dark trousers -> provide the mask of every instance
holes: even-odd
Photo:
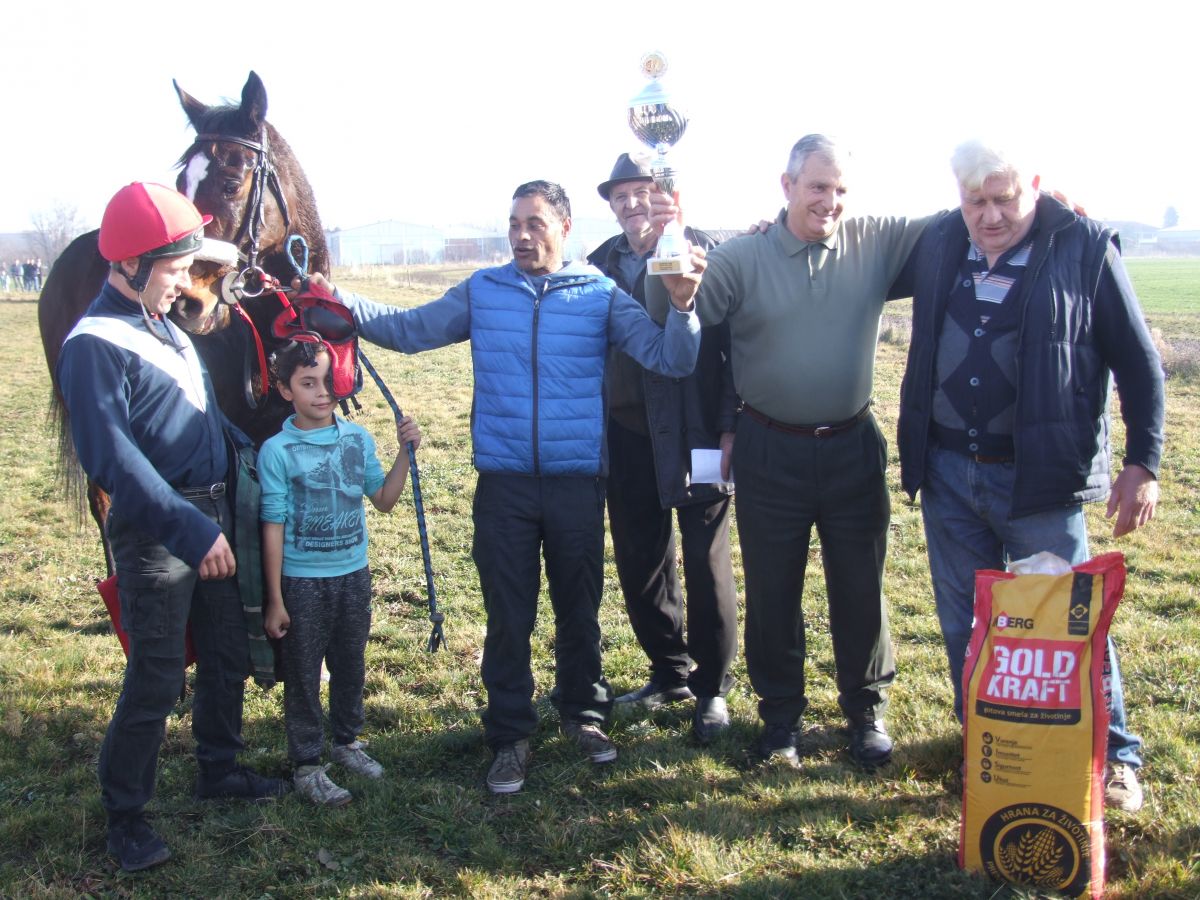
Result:
[[[282,577],[282,593],[290,619],[289,629],[280,646],[284,683],[284,708],[289,757],[295,764],[312,764],[320,757],[324,743],[324,727],[320,694],[322,660],[329,669],[329,721],[335,745],[353,744],[364,724],[363,696],[365,677],[365,652],[371,625],[371,574],[368,566],[356,571],[335,577]]]
[[[650,662],[651,680],[663,689],[687,684],[698,697],[725,696],[733,682],[729,672],[737,650],[737,597],[730,555],[729,524],[731,500],[728,496],[671,510],[660,503],[651,438],[630,431],[610,419],[608,438],[610,469],[607,492],[609,516],[616,565],[631,626]],[[678,519],[686,584],[686,640],[684,632],[685,610],[684,591],[677,572],[674,519]]]
[[[536,619],[543,554],[555,624],[556,681],[560,714],[564,721],[602,723],[612,708],[612,692],[602,673],[598,613],[602,588],[604,479],[591,477],[536,477],[480,473],[475,494],[473,555],[478,571],[488,620],[481,671],[489,702],[484,718],[486,743],[494,749],[531,736],[538,721],[533,701],[530,640]]]
[[[746,588],[745,653],[750,680],[759,698],[759,715],[766,723],[796,723],[805,709],[805,634],[802,593],[812,527],[817,526],[828,594],[830,627],[841,709],[853,724],[883,717],[886,688],[894,679],[894,664],[881,586],[891,502],[885,485],[886,442],[872,416],[849,429],[827,437],[798,436],[771,429],[748,416],[740,416],[734,453],[734,465],[738,488],[737,512]]]
[[[233,768],[237,754],[242,748],[241,730],[244,684],[249,671],[247,624],[235,578],[201,581],[196,570],[171,554],[152,537],[113,513],[106,526],[116,564],[122,622],[129,638],[129,652],[122,691],[101,748],[99,766],[102,804],[112,821],[141,811],[154,793],[157,760],[167,718],[181,695],[185,669],[185,631],[190,618],[197,663],[192,709],[192,727],[201,777],[218,777]],[[231,543],[229,506],[226,499],[192,501],[221,526]]]

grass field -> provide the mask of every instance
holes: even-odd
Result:
[[[377,349],[371,358],[427,436],[419,458],[448,651],[427,655],[424,582],[411,500],[405,498],[390,517],[369,511],[377,600],[368,660],[366,735],[389,775],[380,783],[345,779],[357,799],[342,810],[316,810],[292,797],[268,806],[194,802],[189,708],[186,701],[169,721],[151,819],[175,853],[172,862],[137,877],[121,874],[104,852],[105,825],[95,775],[97,751],[118,693],[124,661],[92,583],[104,573],[98,542],[62,500],[53,463],[55,440],[44,419],[48,381],[40,351],[34,298],[20,294],[0,301],[7,326],[5,375],[0,385],[0,670],[0,897],[601,897],[688,896],[785,897],[1033,897],[956,869],[960,740],[929,585],[919,508],[899,492],[897,459],[892,459],[893,516],[886,583],[899,670],[888,721],[898,746],[893,764],[874,775],[848,765],[835,694],[825,595],[816,548],[804,598],[809,625],[810,703],[801,770],[759,767],[746,752],[756,733],[755,704],[740,657],[730,704],[736,722],[725,738],[703,750],[690,742],[688,710],[616,717],[610,729],[622,755],[611,767],[593,768],[564,742],[547,702],[525,791],[495,798],[483,786],[488,761],[478,716],[484,697],[479,675],[484,619],[470,551],[473,480],[468,433],[471,384],[468,350],[462,345],[410,358]],[[1200,330],[1200,260],[1134,260],[1130,267],[1152,324],[1180,359],[1168,384],[1168,442],[1161,474],[1162,501],[1152,526],[1118,543],[1110,539],[1098,506],[1089,511],[1094,551],[1124,550],[1131,573],[1115,624],[1133,729],[1146,741],[1146,808],[1136,814],[1111,813],[1106,827],[1110,897],[1200,897],[1200,436],[1200,381],[1186,367]],[[268,773],[287,773],[279,688],[268,692],[247,688],[245,761]],[[607,676],[619,691],[642,684],[646,664],[628,626],[610,562],[602,611]],[[440,294],[450,273],[337,273],[342,285],[403,306]],[[884,434],[893,435],[904,346],[884,340],[877,355],[876,394]],[[533,648],[539,698],[553,683],[552,624],[545,598]],[[358,419],[380,437],[382,456],[394,451],[390,411],[369,384]],[[903,304],[888,313],[903,325]]]

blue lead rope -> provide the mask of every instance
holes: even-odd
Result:
[[[413,443],[406,442],[412,488],[425,574],[429,609],[429,620],[432,624],[432,630],[426,646],[427,651],[432,653],[447,645],[443,630],[444,615],[438,609],[429,542],[420,483],[420,476]],[[309,250],[303,236],[293,234],[287,241],[287,254],[302,281],[302,291],[307,287]],[[375,368],[361,348],[361,343],[357,350],[358,359],[373,379],[392,410],[397,423],[403,418],[403,414],[394,397]],[[297,243],[304,254],[298,260],[293,250]]]
[[[413,443],[409,441],[406,445],[408,455],[413,497],[423,559],[429,606],[429,619],[432,624],[432,630],[426,648],[428,652],[435,652],[446,643],[443,631],[444,614],[438,610],[426,521],[424,513],[419,471]],[[403,418],[403,413],[381,377],[360,346],[358,350],[358,358],[375,382],[394,413],[397,423]]]

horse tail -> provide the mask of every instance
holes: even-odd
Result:
[[[64,341],[103,286],[109,266],[98,251],[98,231],[93,231],[74,239],[51,268],[38,301],[39,328],[52,388],[47,414],[48,422],[57,432],[56,479],[67,502],[74,506],[81,527],[89,510],[100,528],[110,575],[113,570],[110,548],[104,538],[103,525],[108,508],[108,498],[100,489],[88,481],[79,462],[71,433],[69,416],[57,379],[57,364]]]
[[[87,512],[88,490],[87,479],[79,462],[70,429],[69,413],[58,391],[55,387],[51,394],[47,416],[50,426],[55,430],[57,439],[57,454],[55,462],[55,474],[56,480],[67,502],[76,512],[78,525],[82,526]]]

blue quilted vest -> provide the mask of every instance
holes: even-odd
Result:
[[[475,273],[470,279],[471,341],[475,385],[472,424],[474,463],[478,471],[553,476],[596,476],[606,474],[604,373],[608,341],[608,320],[615,283],[590,267],[572,266],[548,277],[540,297],[512,264]]]

